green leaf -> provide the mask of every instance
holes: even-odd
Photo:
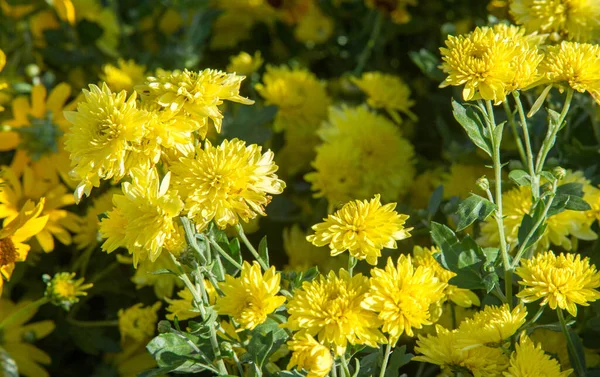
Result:
[[[429,51],[425,49],[420,49],[418,52],[414,51],[409,52],[409,57],[425,75],[432,80],[439,82],[443,81],[445,77],[444,73],[439,69],[440,63],[438,56]]]
[[[429,219],[433,218],[433,217],[437,212],[443,200],[443,185],[439,185],[434,191],[429,201],[427,210]]]
[[[522,245],[530,231],[531,231],[535,223],[534,218],[531,216],[526,214],[523,218],[518,231],[518,239],[519,245]],[[546,228],[546,224],[541,224],[536,230],[525,246],[524,250],[526,250],[533,246],[542,236]],[[537,208],[541,207],[541,205],[538,205]]]
[[[263,323],[254,328],[252,332],[253,336],[257,333],[263,335],[271,333],[273,338],[273,342],[287,341],[288,337],[287,333],[284,329],[280,327],[280,322],[285,322],[286,318],[285,316],[277,314],[271,314]],[[279,322],[270,317],[275,315],[279,320]]]
[[[435,222],[431,222],[431,235],[434,242],[441,250],[442,252],[438,255],[440,259],[440,263],[447,269],[452,270],[457,268],[458,260],[458,256],[462,249],[460,242],[453,231],[445,225]]]
[[[266,264],[270,266],[269,258],[267,240],[267,236],[264,236],[261,240],[258,247],[258,252],[261,257]]]
[[[272,128],[267,126],[275,117],[278,110],[278,106],[266,106],[261,108],[257,106],[241,106],[237,112],[231,117],[224,117],[232,121],[223,121],[223,132],[226,138],[230,139],[234,138],[238,138],[245,141],[249,144],[262,144],[272,137]]]
[[[173,275],[177,276],[178,275],[174,272],[168,269],[160,269],[150,272],[151,275]]]
[[[9,354],[4,348],[0,347],[0,377],[19,377],[18,367],[16,363]]]
[[[409,363],[414,356],[410,353],[406,354],[406,345],[404,345],[395,349],[390,357],[388,365],[385,373],[385,377],[399,377],[399,369],[403,366]]]
[[[575,196],[569,196],[569,200],[566,204],[565,209],[569,210],[578,211],[587,211],[592,209],[592,208],[589,203],[586,202],[583,198]]]
[[[494,136],[495,140],[499,143],[501,142],[504,130],[504,127],[506,123],[506,121],[496,125],[496,127],[493,132],[494,132]]]
[[[159,368],[171,368],[171,371],[186,372],[199,372],[213,367],[208,365],[214,357],[208,341],[204,344],[199,337],[186,333],[166,333],[158,335],[147,344],[146,348],[155,359]],[[196,345],[195,349],[192,344]]]
[[[582,183],[574,182],[570,182],[572,183],[568,183],[561,185],[558,186],[556,192],[557,195],[566,195],[570,196],[583,197],[584,194],[583,189],[583,185]]]
[[[274,334],[271,332],[264,334],[258,332],[253,334],[247,348],[248,354],[249,359],[255,363],[257,367],[262,370],[263,365],[270,355],[274,350]]]
[[[453,99],[452,102],[453,112],[455,119],[459,122],[475,145],[484,151],[491,157],[492,155],[492,146],[482,121],[479,116],[475,113],[471,107],[467,108],[464,107],[458,102]]]
[[[529,186],[531,183],[531,178],[529,174],[523,170],[516,169],[518,170],[512,170],[509,174],[509,178],[519,186]]]
[[[579,359],[579,363],[584,369],[586,365],[584,348],[581,339],[577,333],[573,330],[569,328],[568,330],[571,341],[572,339],[575,350],[575,354],[571,351],[570,347],[567,347],[570,361],[571,361],[571,365],[576,365],[576,360]],[[578,376],[581,377],[583,376]]]
[[[243,259],[241,251],[239,239],[235,237],[230,240],[228,244],[229,255],[237,262],[241,265],[243,264]],[[239,270],[238,268],[224,258],[221,258],[223,264],[226,270],[229,275],[235,276]]]
[[[473,193],[472,195],[460,203],[457,212],[459,219],[457,226],[457,231],[461,231],[469,226],[478,219],[484,221],[496,208],[495,204],[484,198]]]
[[[360,377],[369,377],[374,376],[378,368],[381,363],[381,355],[378,349],[374,349],[371,353],[361,357],[361,368],[358,375]]]

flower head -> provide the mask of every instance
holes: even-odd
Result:
[[[318,247],[307,241],[307,234],[302,230],[298,224],[294,224],[291,228],[284,229],[283,236],[283,244],[284,250],[288,258],[288,263],[284,269],[295,271],[305,271],[316,265],[321,273],[326,273],[332,270],[337,270],[343,266],[347,265],[345,258],[339,257],[335,258],[331,257],[328,249],[323,247]]]
[[[577,316],[577,305],[588,306],[590,302],[600,299],[600,293],[597,289],[600,285],[600,273],[587,257],[582,260],[580,255],[562,253],[557,257],[551,250],[536,256],[531,259],[523,259],[520,266],[514,271],[523,279],[518,283],[525,287],[517,295],[525,303],[532,302],[542,299],[541,306],[548,304],[554,311],[556,308],[565,309],[573,316]]]
[[[136,342],[146,342],[155,334],[158,317],[157,313],[161,306],[161,302],[157,302],[151,306],[145,307],[140,303],[126,309],[119,310],[118,315],[118,323],[123,343],[127,343],[128,340],[132,340]]]
[[[441,184],[443,184],[444,192],[444,198],[447,199],[456,196],[462,199],[466,199],[472,191],[477,189],[476,180],[485,175],[490,173],[490,170],[484,166],[480,165],[471,165],[458,163],[454,163],[450,167],[449,171],[442,174],[441,177]]]
[[[93,284],[84,284],[84,278],[82,278],[75,280],[75,273],[63,272],[55,274],[51,279],[49,275],[45,275],[46,285],[47,285],[45,295],[53,304],[59,306],[68,311],[72,305],[79,302],[79,296],[87,296],[87,292],[84,292],[93,286]]]
[[[377,72],[368,72],[362,74],[361,78],[353,78],[352,80],[368,97],[367,102],[370,107],[377,109],[384,108],[398,124],[401,120],[398,112],[402,112],[412,118],[416,117],[409,109],[414,105],[414,101],[410,99],[411,93],[410,89],[406,83],[404,83],[400,77],[394,75]]]
[[[134,60],[130,60],[118,59],[117,66],[107,64],[102,68],[103,72],[100,77],[108,86],[114,92],[126,91],[128,93],[132,93],[134,86],[144,83],[146,76],[146,67],[142,65],[138,65]]]
[[[272,265],[263,275],[259,264],[255,261],[251,266],[248,262],[244,262],[242,270],[238,279],[226,274],[225,282],[221,283],[220,287],[224,294],[224,296],[217,298],[216,307],[217,312],[221,315],[229,315],[244,329],[252,329],[266,320],[268,314],[272,313],[285,302],[285,297],[277,295],[280,289],[280,276]]]
[[[287,344],[289,350],[293,352],[287,367],[289,369],[295,366],[298,369],[303,369],[308,372],[307,377],[323,377],[327,375],[333,366],[333,358],[329,349],[318,342],[310,335],[304,332],[300,332],[295,334],[293,338]]]
[[[86,215],[80,218],[80,226],[73,238],[74,241],[77,246],[77,249],[84,249],[88,247],[93,247],[99,243],[99,230],[100,222],[99,217],[113,209],[113,195],[122,193],[118,188],[112,188],[93,199],[91,205],[87,208]]]
[[[236,225],[240,218],[247,223],[259,214],[265,216],[264,208],[271,200],[270,194],[280,194],[285,187],[285,183],[277,178],[276,172],[278,168],[273,161],[273,154],[270,150],[263,154],[260,145],[247,145],[243,140],[224,140],[221,145],[215,147],[210,142],[206,141],[204,149],[197,147],[195,156],[182,158],[170,167],[173,174],[174,186],[185,199],[185,212],[196,224],[198,231],[202,231],[213,219],[222,230],[228,225]]]
[[[166,297],[164,298],[169,304],[166,310],[170,313],[166,315],[166,318],[173,321],[176,316],[178,320],[181,321],[196,317],[200,315],[200,311],[195,307],[193,302],[194,298],[192,294],[188,288],[184,288],[176,293],[179,298],[175,299],[170,299]]]
[[[262,65],[264,61],[261,55],[261,51],[256,51],[253,56],[245,52],[242,52],[237,55],[230,57],[230,62],[226,69],[229,72],[233,72],[237,74],[244,75],[248,76],[257,71]]]
[[[421,329],[423,325],[431,325],[429,307],[443,299],[446,283],[439,281],[432,268],[423,266],[415,267],[412,263],[411,258],[401,255],[398,260],[396,266],[389,257],[385,269],[375,268],[371,270],[370,289],[363,303],[363,307],[376,312],[383,325],[382,330],[389,334],[389,340],[391,344],[395,344],[403,333],[414,336],[413,328]]]
[[[409,231],[413,228],[405,228],[404,225],[409,215],[401,215],[394,211],[396,203],[391,203],[381,206],[380,196],[376,195],[372,200],[354,201],[345,204],[343,208],[326,218],[324,222],[313,226],[315,234],[308,236],[307,240],[318,246],[329,245],[333,257],[348,250],[350,255],[358,259],[365,260],[372,265],[376,264],[383,248],[397,248],[396,241],[410,237]]]
[[[308,11],[303,17],[301,17],[294,31],[295,39],[306,44],[321,44],[326,42],[332,35],[334,28],[334,23],[333,19],[325,14],[315,3],[312,3]]]
[[[557,377],[565,377],[570,376],[573,370],[567,370],[562,372],[558,361],[546,354],[539,343],[536,346],[527,335],[522,334],[519,343],[515,345],[515,351],[512,352],[510,359],[510,365],[508,369],[504,374],[505,377],[529,377],[534,376]]]
[[[466,348],[472,348],[485,345],[495,346],[500,345],[516,333],[521,326],[525,323],[527,312],[524,306],[520,305],[511,310],[507,304],[500,306],[486,306],[483,310],[476,313],[470,318],[464,320],[458,328],[457,342],[459,346]]]

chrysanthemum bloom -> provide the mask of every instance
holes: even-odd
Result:
[[[474,314],[472,318],[467,319],[461,323],[458,329],[457,342],[458,346],[465,348],[473,348],[485,345],[496,346],[500,345],[516,333],[525,322],[527,314],[526,308],[522,305],[517,306],[511,310],[507,304],[500,306],[487,306],[482,310]]]
[[[45,227],[48,220],[48,215],[41,216],[45,200],[43,197],[36,206],[32,201],[27,201],[21,209],[16,218],[4,223],[2,229],[0,229],[0,296],[3,290],[4,280],[10,280],[16,262],[21,262],[26,260],[30,246],[24,243],[38,233]]]
[[[407,10],[407,5],[415,6],[419,3],[415,0],[365,0],[366,6],[373,8],[377,8],[381,11],[389,14],[394,23],[403,24],[408,23],[411,19],[411,17]]]
[[[148,77],[146,84],[136,87],[137,91],[144,96],[144,100],[149,100],[174,113],[184,112],[200,119],[211,119],[218,133],[220,132],[223,116],[218,107],[225,100],[249,105],[255,102],[241,96],[239,92],[241,83],[245,77],[216,70],[208,69],[198,72],[193,72],[185,69],[181,71],[177,70],[170,72],[164,71],[159,73],[156,77]],[[203,121],[204,127],[198,130],[202,136],[207,134],[207,123]]]
[[[109,64],[104,65],[102,68],[103,73],[100,75],[100,79],[104,81],[112,91],[117,92],[124,90],[128,93],[132,94],[134,86],[144,83],[146,76],[146,67],[143,65],[139,65],[133,60],[118,59],[117,66]]]
[[[200,128],[206,128],[206,118],[199,118],[188,115],[183,112],[174,112],[164,109],[159,105],[155,103],[146,101],[141,104],[141,108],[150,114],[151,120],[146,124],[147,132],[143,140],[149,150],[156,149],[160,146],[160,150],[162,154],[163,160],[175,161],[184,156],[188,156],[194,152],[194,144],[195,138],[193,133]]]
[[[473,192],[477,192],[478,189],[476,183],[477,179],[486,175],[491,175],[492,171],[481,164],[482,165],[470,165],[458,163],[453,163],[450,167],[449,171],[441,174],[441,180],[440,184],[443,184],[444,192],[444,198],[448,199],[454,196],[465,199]]]
[[[132,183],[126,182],[122,184],[123,195],[113,195],[114,209],[107,213],[107,217],[102,219],[100,225],[100,235],[107,240],[102,245],[103,250],[110,253],[119,247],[126,247],[133,256],[133,263],[136,267],[139,261],[148,258],[153,262],[157,259],[170,238],[179,237],[176,220],[183,208],[183,203],[175,190],[169,190],[170,176],[169,172],[160,183],[157,170],[153,169],[146,172],[134,170],[134,179]]]
[[[588,92],[599,105],[600,103],[600,46],[584,43],[569,42],[563,41],[560,45],[552,46],[548,46],[546,57],[540,66],[540,70],[545,75],[547,80],[557,85],[561,88],[569,87],[581,93]],[[600,2],[598,6],[600,10]]]
[[[143,307],[143,303],[139,303],[126,309],[120,309],[118,312],[118,322],[122,343],[126,343],[130,339],[137,342],[146,342],[153,337],[156,331],[156,326],[158,319],[157,313],[161,306],[161,302],[157,302],[151,306]]]
[[[294,290],[294,297],[288,302],[287,307],[289,315],[287,327],[294,331],[305,330],[307,334],[318,338],[320,342],[335,349],[337,355],[343,354],[348,343],[353,344],[362,344],[375,347],[386,342],[386,338],[378,329],[382,322],[377,318],[377,314],[364,308],[361,304],[369,290],[369,279],[361,274],[357,274],[352,277],[347,271],[340,269],[338,277],[332,270],[327,276],[320,275],[317,279],[310,282],[304,282],[301,289]]]
[[[78,179],[79,183],[75,191],[75,196],[79,202],[83,194],[89,195],[93,187],[99,187],[101,180],[115,179],[119,180],[129,173],[132,167],[150,168],[151,162],[143,153],[138,153],[142,147],[140,143],[146,132],[145,124],[149,121],[148,113],[138,109],[135,92],[128,99],[126,92],[122,91],[118,94],[111,92],[107,85],[103,84],[101,89],[95,85],[90,85],[90,91],[83,90],[85,101],[78,103],[76,112],[65,112],[65,117],[73,124],[65,136],[65,149],[70,152],[71,161],[73,168],[71,174]]]
[[[310,335],[303,332],[295,333],[293,339],[287,342],[288,349],[293,352],[290,360],[287,366],[287,370],[295,366],[299,370],[303,369],[308,372],[306,377],[323,377],[327,375],[333,366],[333,358],[329,349],[318,342]]]
[[[413,261],[415,267],[422,267],[430,269],[434,272],[434,276],[442,283],[447,284],[444,290],[444,300],[449,300],[459,306],[464,307],[479,306],[480,302],[479,297],[473,292],[467,289],[460,288],[454,285],[448,283],[450,279],[457,275],[455,273],[442,267],[433,256],[441,251],[436,247],[430,248],[415,246],[413,249]]]
[[[395,266],[391,258],[388,259],[385,269],[375,268],[371,270],[370,289],[363,302],[363,307],[378,313],[379,318],[383,324],[382,330],[389,334],[389,341],[393,346],[404,333],[410,336],[414,336],[413,328],[419,329],[426,325],[431,325],[429,308],[444,298],[444,290],[448,284],[439,281],[433,268],[423,266],[417,267],[413,266],[410,256],[401,255]]]
[[[194,298],[192,294],[187,287],[176,293],[179,298],[175,299],[165,298],[169,305],[166,309],[169,314],[166,315],[166,318],[172,321],[177,317],[179,321],[181,321],[200,316],[200,311],[195,307],[193,302]]]
[[[275,131],[281,131],[289,127],[309,127],[314,130],[327,116],[327,110],[331,100],[326,92],[324,83],[320,82],[314,74],[304,69],[291,69],[285,66],[277,67],[267,65],[266,72],[263,76],[263,84],[258,84],[254,87],[265,100],[268,105],[277,105],[279,109],[274,124]]]
[[[321,273],[327,273],[332,270],[336,271],[340,268],[347,265],[347,258],[339,257],[331,257],[328,249],[324,247],[318,247],[307,241],[306,236],[306,232],[302,230],[298,224],[294,224],[291,228],[284,229],[283,234],[283,247],[289,261],[283,270],[300,271],[305,271],[316,265]]]
[[[84,284],[84,278],[82,278],[75,280],[75,273],[64,272],[55,274],[53,278],[48,277],[47,285],[45,293],[45,297],[49,299],[52,304],[63,307],[65,310],[69,310],[71,306],[79,301],[79,297],[83,296],[87,296],[87,290],[93,286],[93,284]]]
[[[409,109],[416,103],[410,99],[411,93],[410,89],[406,83],[399,77],[394,75],[377,72],[368,72],[362,74],[362,78],[352,78],[352,80],[368,97],[367,102],[370,107],[377,109],[385,109],[388,113],[397,123],[402,122],[398,112],[402,112],[412,118],[416,117]]]
[[[528,303],[542,299],[541,306],[548,304],[553,310],[557,308],[565,309],[573,316],[577,316],[577,305],[589,306],[589,302],[593,302],[600,299],[600,293],[597,289],[600,285],[600,273],[587,257],[582,260],[579,254],[561,254],[557,257],[551,250],[536,256],[531,259],[521,259],[521,265],[514,271],[523,279],[518,283],[525,287],[517,295],[523,302]]]
[[[510,12],[517,24],[522,24],[530,32],[551,33],[555,32],[564,38],[583,42],[595,40],[600,34],[600,4],[595,0],[512,0],[510,3]]]
[[[309,9],[304,16],[300,18],[294,32],[295,39],[300,42],[307,44],[320,44],[324,43],[332,36],[334,28],[334,20],[330,17],[321,11],[320,7],[315,3],[310,3]]]
[[[48,215],[48,220],[44,228],[34,236],[45,253],[55,249],[55,238],[64,245],[70,245],[72,241],[71,232],[78,232],[80,219],[76,214],[63,208],[75,203],[73,197],[64,185],[45,180],[33,172],[32,168],[25,166],[21,178],[16,175],[13,169],[5,167],[0,173],[0,219],[4,219],[5,224],[17,217],[21,209],[21,203],[31,199],[36,201],[45,198],[45,202],[42,215]]]
[[[197,147],[195,156],[182,158],[170,167],[173,174],[174,186],[185,200],[185,212],[196,224],[198,231],[202,231],[213,219],[222,230],[228,225],[236,225],[240,219],[247,222],[259,214],[265,216],[264,208],[271,200],[270,194],[280,194],[285,187],[285,183],[277,178],[276,172],[278,168],[273,161],[273,154],[270,150],[262,154],[262,148],[257,145],[247,145],[243,140],[223,140],[221,145],[215,147],[207,140],[204,149]]]
[[[415,349],[419,355],[413,358],[413,360],[435,364],[440,366],[447,375],[454,375],[453,370],[460,371],[466,369],[475,377],[495,377],[500,376],[502,372],[506,370],[508,366],[508,357],[504,354],[500,348],[495,348],[484,346],[465,350],[457,345],[458,330],[447,330],[440,326],[436,326],[437,335],[420,336],[416,343]]]
[[[351,256],[361,260],[365,260],[372,265],[376,265],[377,259],[380,255],[383,248],[395,249],[397,246],[396,241],[410,237],[410,231],[414,228],[405,228],[404,225],[409,216],[395,212],[396,203],[390,203],[382,206],[379,195],[375,195],[374,199],[361,201],[353,201],[346,204],[338,211],[324,219],[324,222],[317,224],[312,227],[316,234],[307,237],[308,241],[319,247],[328,245],[332,256],[336,256],[348,250]]]
[[[261,55],[261,51],[256,51],[253,56],[243,51],[237,55],[229,57],[230,63],[227,65],[226,70],[228,72],[233,72],[237,74],[248,76],[257,71],[262,65],[264,61]]]
[[[33,309],[26,314],[18,316],[16,320],[12,322],[2,329],[2,337],[0,337],[0,346],[17,364],[19,375],[30,377],[45,377],[50,375],[41,365],[51,365],[51,359],[48,354],[31,343],[44,338],[54,330],[55,326],[54,322],[47,320],[25,324],[35,316],[37,309]],[[23,309],[31,303],[31,301],[23,301],[14,303],[8,299],[0,299],[0,322]]]
[[[536,346],[527,335],[522,334],[519,343],[515,345],[515,351],[512,352],[510,359],[510,365],[508,369],[504,374],[505,377],[528,377],[533,376],[556,377],[567,377],[574,371],[570,369],[562,372],[558,361],[546,354],[539,343]]]
[[[112,188],[91,200],[91,205],[87,208],[85,217],[80,217],[80,226],[74,235],[73,240],[79,250],[91,247],[95,247],[99,242],[99,228],[100,222],[99,217],[113,208],[113,204],[112,199],[114,194],[119,194],[122,192],[117,188]]]
[[[239,277],[235,278],[229,275],[225,275],[225,281],[219,285],[225,296],[218,297],[215,308],[220,315],[229,315],[244,329],[252,329],[265,321],[268,314],[272,313],[285,302],[285,297],[277,295],[280,289],[280,276],[272,265],[263,275],[259,264],[255,260],[251,266],[248,262],[244,262],[242,270]]]

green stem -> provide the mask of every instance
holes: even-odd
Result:
[[[15,321],[18,320],[24,316],[26,316],[32,311],[36,310],[43,305],[50,301],[45,297],[39,299],[30,303],[24,307],[5,318],[0,324],[0,330],[7,327]]]
[[[356,258],[352,256],[348,256],[348,271],[351,278],[353,275],[353,270],[357,263],[357,259]]]
[[[250,242],[246,236],[244,232],[243,228],[241,224],[237,224],[236,227],[237,232],[239,236],[242,240],[243,242],[263,269],[265,271],[266,271],[270,268],[269,267],[264,261],[257,251]]]
[[[380,372],[379,377],[384,377],[386,371],[390,356],[392,352],[392,347],[391,343],[388,343],[386,346],[384,358],[381,368]]]
[[[242,269],[242,265],[240,264],[235,260],[224,250],[220,247],[217,242],[212,239],[209,239],[210,244],[214,247],[215,250],[229,262],[237,268],[241,270]]]
[[[366,63],[371,55],[372,51],[379,36],[383,22],[383,13],[377,10],[377,14],[374,26],[368,41],[364,49],[359,57],[357,66],[353,73],[356,76],[360,75],[362,72]]]
[[[526,329],[538,320],[541,315],[542,315],[544,310],[546,306],[540,306],[540,307],[534,316],[528,322],[523,325],[523,328]]]
[[[351,374],[349,370],[347,361],[345,357],[345,354],[342,354],[340,358],[341,358],[341,363],[342,369],[346,377],[351,377]]]
[[[332,377],[338,377],[337,375],[337,371],[336,367],[335,362],[334,362],[331,369],[331,373]]]
[[[511,128],[512,133],[514,137],[521,160],[524,165],[527,163],[527,160],[524,148],[516,126],[516,123],[514,119],[514,115],[507,100],[503,102],[504,109],[507,116],[508,122]]]
[[[103,269],[92,277],[88,282],[93,284],[100,280],[111,273],[115,269],[119,267],[120,263],[118,262],[113,262],[107,267]]]
[[[534,160],[529,133],[528,126],[526,118],[520,97],[519,92],[513,92],[513,97],[514,97],[524,137],[527,157],[527,164],[532,186],[532,192],[534,199],[538,199],[540,194],[539,189],[539,177],[535,169],[534,164]]]
[[[584,377],[586,374],[586,366],[582,365],[579,357],[577,357],[578,354],[575,345],[568,328],[563,312],[561,308],[557,308],[557,312],[561,328],[564,334],[567,341],[567,344],[571,358],[571,363],[573,364],[577,377]]]

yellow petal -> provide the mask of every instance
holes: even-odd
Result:
[[[45,114],[46,110],[45,102],[47,91],[44,85],[38,84],[33,87],[31,95],[32,104],[31,113],[34,116],[38,118],[43,118]]]

